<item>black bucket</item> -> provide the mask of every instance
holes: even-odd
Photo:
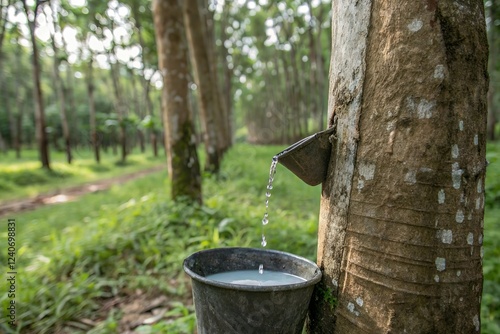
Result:
[[[279,251],[250,248],[219,248],[196,252],[184,260],[184,270],[192,279],[192,285],[193,297],[197,319],[198,334],[239,333],[277,334],[281,333],[285,334],[302,333],[309,304],[315,284],[321,279],[321,271],[315,263],[301,257],[292,254]],[[306,281],[292,284],[268,286],[244,285],[220,282],[205,277],[209,275],[228,271],[251,270],[257,270],[262,263],[265,270],[278,271],[302,277]]]

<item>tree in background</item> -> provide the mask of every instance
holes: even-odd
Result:
[[[57,46],[56,37],[62,38],[61,26],[59,20],[59,13],[58,15],[60,4],[56,1],[51,1],[50,11],[52,16],[52,23],[50,41],[51,46],[54,54],[53,59],[53,64],[54,84],[57,94],[59,102],[60,116],[63,135],[67,161],[70,165],[72,161],[70,130],[68,123],[68,120],[66,108],[66,103],[67,99],[65,86],[60,74],[60,69],[61,59],[64,58],[60,53],[60,48]]]
[[[500,7],[497,0],[486,1],[486,11],[488,26],[489,56],[488,71],[490,75],[490,80],[488,96],[488,121],[487,134],[489,140],[495,140],[495,133],[497,121],[497,111],[496,90],[497,66],[498,38],[497,39],[500,22]]]
[[[6,27],[7,23],[8,9],[10,4],[10,0],[5,3],[2,1],[0,1],[0,68],[2,68],[3,48],[2,49],[4,38],[5,40]],[[0,133],[0,151],[6,152],[7,150],[6,146],[5,141],[1,132]],[[4,73],[0,73],[0,78],[2,78]]]
[[[33,87],[35,106],[35,115],[36,137],[40,160],[43,168],[50,170],[49,150],[47,134],[46,135],[45,112],[41,84],[41,72],[39,55],[35,32],[37,24],[37,19],[40,6],[48,0],[36,0],[33,10],[27,3],[26,0],[22,0],[21,3],[27,19],[30,35],[32,50],[32,68],[34,87]]]
[[[337,117],[337,132],[327,179],[323,185],[319,229],[318,262],[324,274],[310,309],[309,333],[479,333],[482,274],[486,123],[487,67],[488,49],[483,2],[479,0],[458,3],[454,1],[396,2],[371,1],[359,2],[333,1],[333,38],[330,81],[329,115],[331,127]]]
[[[189,82],[188,53],[181,5],[175,0],[154,0],[153,8],[159,63],[159,67],[163,75],[163,88],[162,92],[163,112],[163,122],[166,133],[165,138],[165,143],[167,151],[168,168],[172,191],[172,198],[177,199],[186,197],[193,201],[202,203],[200,166],[196,149],[196,139],[189,101],[188,86]]]
[[[205,170],[215,173],[219,172],[221,158],[224,151],[224,141],[226,137],[225,132],[224,124],[222,120],[223,114],[219,97],[218,84],[215,78],[210,64],[209,49],[199,11],[197,0],[189,0],[183,2],[183,6],[184,20],[186,28],[191,57],[191,63],[194,70],[195,81],[198,88],[199,105],[206,155],[207,156]]]

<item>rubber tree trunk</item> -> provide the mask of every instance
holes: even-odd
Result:
[[[479,0],[457,3],[451,0],[433,1],[360,1],[341,0],[333,2],[332,47],[329,110],[330,126],[337,117],[337,134],[332,139],[333,145],[327,180],[323,183],[319,224],[318,263],[325,273],[311,304],[308,327],[309,333],[479,333],[482,278],[485,154],[488,79],[487,70],[487,44],[483,2]]]
[[[40,161],[44,169],[50,170],[50,165],[48,141],[47,132],[46,134],[45,112],[41,87],[41,83],[40,74],[41,70],[40,65],[38,48],[35,34],[37,14],[40,2],[37,2],[33,11],[33,19],[31,20],[30,10],[25,0],[22,1],[27,20],[30,32],[30,38],[32,49],[32,63],[33,85],[33,94],[35,108],[34,109],[36,138]]]
[[[153,5],[155,32],[158,49],[159,67],[163,75],[162,103],[163,109],[163,120],[165,131],[165,143],[167,154],[169,176],[171,181],[172,196],[175,200],[185,196],[193,201],[202,202],[200,167],[196,147],[196,136],[189,106],[188,81],[188,52],[181,6],[177,0],[154,0]]]
[[[489,56],[488,71],[491,76],[495,76],[494,75],[496,64],[498,48],[497,49],[496,32],[495,19],[498,14],[498,6],[495,1],[491,1],[489,8],[490,27],[488,31],[488,37],[490,50],[489,51]],[[495,140],[495,132],[497,120],[496,113],[495,97],[496,93],[495,88],[494,79],[490,81],[488,96],[488,114],[487,135],[487,139],[492,141]]]
[[[121,83],[120,82],[120,64],[117,58],[116,54],[117,54],[115,41],[111,42],[111,48],[108,52],[108,61],[110,65],[110,72],[113,84],[113,88],[115,100],[114,103],[118,119],[119,127],[118,139],[120,146],[121,158],[121,162],[124,163],[126,162],[127,152],[127,139],[125,118],[126,116],[126,107]],[[114,22],[112,22],[112,27],[114,27]],[[111,60],[113,56],[114,61]]]
[[[58,99],[59,105],[60,117],[64,141],[67,163],[71,165],[72,159],[71,144],[70,129],[68,123],[66,108],[66,96],[64,84],[60,74],[59,68],[60,62],[59,49],[56,43],[56,33],[62,35],[58,20],[57,7],[55,3],[51,9],[53,16],[53,30],[51,33],[51,37],[50,41],[52,49],[54,53],[53,62],[54,84]]]
[[[218,173],[222,154],[220,147],[224,139],[223,127],[222,120],[220,116],[221,106],[217,97],[217,83],[212,73],[209,61],[210,57],[208,51],[203,28],[197,0],[186,0],[183,4],[184,18],[192,62],[194,70],[195,81],[198,86],[198,92],[200,113],[202,124],[206,155],[207,156],[205,170],[214,173]]]
[[[90,59],[87,65],[87,81],[86,79],[87,87],[87,91],[89,114],[89,120],[90,138],[95,160],[98,165],[100,162],[100,143],[98,138],[96,116],[96,110],[94,93],[95,85],[94,87],[93,66],[93,54],[91,54]]]

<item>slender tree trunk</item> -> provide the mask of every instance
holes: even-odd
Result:
[[[127,152],[127,142],[124,119],[125,115],[124,104],[121,87],[119,80],[119,65],[116,57],[115,42],[112,43],[112,48],[108,54],[108,59],[110,64],[112,81],[115,100],[115,107],[118,117],[119,127],[118,140],[120,145],[121,151],[121,161],[123,164],[126,160]],[[111,59],[112,54],[116,62],[114,64]]]
[[[4,139],[2,134],[0,132],[0,152],[4,152],[2,153],[7,154],[8,150],[7,151],[7,146],[5,142],[5,139]]]
[[[145,114],[148,115],[153,116],[153,109],[151,104],[150,95],[150,87],[151,85],[150,80],[146,79],[145,74],[146,66],[147,62],[145,54],[146,46],[143,35],[142,30],[142,25],[139,8],[139,2],[134,1],[131,7],[132,13],[137,31],[138,38],[141,49],[141,58],[143,67],[141,81],[142,85],[143,101],[143,105],[145,109]],[[157,135],[155,129],[150,129],[150,138],[154,156],[157,157],[158,153],[157,148]]]
[[[21,44],[17,43],[16,52],[16,84],[17,86],[16,107],[17,112],[15,116],[13,114],[13,121],[11,131],[13,135],[13,146],[16,152],[16,158],[19,159],[21,158],[22,130],[22,123],[24,111],[25,103],[27,99],[27,89],[21,81],[20,79],[22,76],[22,48]]]
[[[23,117],[25,105],[24,101],[25,101],[27,93],[26,92],[26,88],[22,87],[19,91],[16,101],[17,111],[15,118],[15,129],[14,146],[16,153],[16,158],[19,159],[21,158],[22,138],[22,127]]]
[[[171,182],[172,196],[175,200],[185,197],[197,202],[202,203],[200,166],[197,153],[194,126],[189,107],[188,78],[188,52],[184,28],[182,8],[177,0],[153,0],[153,7],[155,31],[158,49],[159,67],[163,74],[163,87],[162,94],[164,127],[166,131],[165,140],[165,146],[167,151],[168,169]]]
[[[198,7],[202,13],[202,19],[205,29],[201,29],[205,36],[206,45],[211,76],[213,83],[212,89],[214,96],[216,109],[215,111],[218,124],[218,141],[220,156],[221,159],[232,143],[232,136],[230,122],[231,117],[224,101],[221,83],[219,79],[219,62],[223,67],[227,63],[227,59],[221,60],[217,58],[215,38],[214,12],[208,8],[208,2],[202,0],[198,2]],[[226,93],[230,95],[230,90]]]
[[[220,166],[220,160],[222,153],[220,149],[223,138],[221,126],[220,111],[221,107],[217,104],[218,100],[216,97],[216,82],[212,74],[209,62],[209,56],[201,23],[201,19],[198,8],[197,0],[186,0],[183,5],[186,28],[192,63],[194,69],[196,82],[198,86],[199,106],[201,116],[204,127],[204,140],[207,159],[206,160],[205,170],[214,173],[218,173]]]
[[[87,72],[87,91],[89,110],[89,122],[91,142],[92,148],[93,148],[95,161],[99,164],[100,162],[100,147],[98,139],[97,131],[96,118],[96,113],[94,93],[93,65],[93,55],[91,55],[88,65]]]
[[[30,33],[30,37],[32,49],[32,70],[34,87],[33,88],[35,111],[36,138],[37,142],[40,160],[43,168],[50,170],[49,150],[48,145],[48,139],[45,128],[45,115],[42,92],[41,88],[39,56],[35,33],[36,21],[39,3],[38,1],[33,12],[34,17],[32,22],[30,19],[29,10],[25,0],[23,0],[24,9],[28,22]]]
[[[66,97],[64,85],[63,81],[61,78],[59,70],[60,61],[59,58],[59,51],[55,39],[56,32],[58,32],[57,25],[58,25],[57,10],[56,6],[52,6],[53,20],[53,34],[51,37],[51,46],[54,53],[53,62],[54,82],[59,100],[60,116],[63,135],[65,147],[67,163],[71,165],[72,159],[71,146],[70,131],[67,118],[66,109]]]
[[[66,80],[61,79],[64,86],[64,81],[66,81],[65,89],[65,93],[69,106],[69,110],[66,110],[67,114],[67,120],[71,134],[73,130],[75,134],[79,129],[79,125],[75,123],[77,120],[75,116],[77,108],[76,107],[74,92],[75,82],[71,64],[66,61]],[[67,42],[62,33],[62,45],[64,50],[68,49],[67,48]],[[72,138],[72,144],[75,145],[79,144],[78,136]]]
[[[223,81],[222,85],[223,89],[221,90],[222,102],[224,105],[224,109],[226,112],[226,116],[224,119],[226,122],[226,126],[229,146],[231,146],[233,142],[234,117],[233,112],[233,104],[232,83],[233,71],[230,67],[227,58],[229,55],[228,50],[223,42],[220,48],[221,52],[220,58],[223,66]],[[221,41],[227,40],[226,28],[229,23],[228,19],[230,14],[231,2],[225,2],[223,9],[222,18],[220,22],[220,29],[219,27]]]
[[[497,48],[495,20],[497,14],[498,8],[496,1],[491,1],[489,9],[490,27],[488,32],[489,46],[490,46],[489,57],[488,72],[490,73],[490,77],[494,75],[496,65],[497,57]],[[495,140],[495,130],[497,121],[496,117],[496,113],[495,96],[496,95],[495,88],[494,80],[490,80],[488,95],[488,114],[487,137],[491,141]]]
[[[333,36],[329,107],[330,127],[337,117],[337,131],[333,143],[328,175],[322,190],[319,231],[318,262],[324,273],[310,307],[309,333],[479,333],[482,274],[486,121],[487,67],[487,45],[483,4],[480,0],[457,3],[451,0],[418,2],[406,0],[397,2],[340,0],[333,2]]]
[[[2,1],[0,1],[0,68],[2,68],[1,65],[3,60],[2,56],[4,37],[5,39],[6,26],[8,14],[8,10],[10,6],[11,0],[7,0],[6,2]]]

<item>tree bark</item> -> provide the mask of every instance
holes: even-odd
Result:
[[[113,85],[113,89],[115,98],[115,108],[118,118],[119,126],[118,140],[120,145],[121,159],[122,164],[126,161],[127,153],[127,141],[125,127],[125,110],[124,103],[121,88],[119,77],[119,66],[118,61],[116,57],[115,44],[116,43],[112,42],[112,48],[108,54],[108,58],[111,70],[110,71]],[[115,58],[115,64],[111,60],[111,54]]]
[[[221,148],[221,144],[224,140],[220,115],[221,105],[216,103],[220,102],[216,97],[217,92],[216,90],[217,84],[213,77],[209,62],[209,55],[206,44],[205,35],[202,29],[202,24],[200,14],[198,8],[197,0],[188,0],[183,3],[184,19],[186,27],[187,37],[195,76],[195,80],[198,87],[199,106],[201,118],[203,125],[205,149],[207,158],[206,161],[205,170],[212,173],[218,173],[220,166],[220,159],[222,155]]]
[[[34,86],[33,89],[35,109],[35,117],[36,137],[41,164],[44,169],[50,170],[50,165],[48,143],[48,138],[45,129],[45,114],[42,91],[41,89],[40,70],[39,56],[35,33],[37,15],[39,6],[41,2],[37,0],[33,14],[33,20],[30,20],[29,8],[25,0],[22,0],[23,6],[28,22],[30,34],[30,39],[32,47],[32,69]]]
[[[318,262],[324,274],[311,303],[308,331],[314,333],[479,333],[482,274],[486,122],[487,66],[487,45],[483,4],[481,0],[457,3],[451,0],[418,2],[406,0],[395,2],[372,1],[356,2],[342,0],[332,2],[333,24],[329,111],[330,127],[337,117],[337,130],[333,142],[328,175],[322,190],[319,231]]]
[[[489,9],[490,27],[488,33],[489,47],[490,45],[489,58],[488,71],[492,77],[495,71],[497,56],[496,33],[495,20],[497,13],[498,9],[497,5],[495,1],[491,1]],[[490,80],[488,95],[488,117],[487,134],[487,138],[492,141],[495,140],[495,130],[497,121],[496,117],[495,94],[495,85],[493,80]]]
[[[94,93],[93,65],[93,54],[91,54],[87,69],[87,91],[89,110],[89,121],[91,144],[94,152],[94,156],[96,163],[100,164],[100,144],[98,138],[96,120],[96,113]]]
[[[153,0],[153,7],[155,30],[158,49],[159,67],[163,75],[162,103],[163,107],[163,122],[166,133],[165,138],[169,175],[172,185],[172,197],[177,200],[186,197],[193,201],[202,202],[200,167],[196,147],[196,136],[189,106],[188,81],[188,53],[181,5],[175,0]]]
[[[54,53],[53,65],[54,79],[54,84],[56,87],[57,95],[59,100],[60,116],[63,135],[65,147],[67,163],[71,164],[72,160],[71,145],[70,131],[67,118],[66,107],[66,97],[64,85],[63,81],[61,78],[59,70],[60,61],[59,56],[59,50],[56,44],[55,37],[58,32],[60,33],[60,29],[58,29],[58,14],[57,5],[55,4],[51,9],[52,13],[53,25],[53,31],[51,34],[51,46]]]

